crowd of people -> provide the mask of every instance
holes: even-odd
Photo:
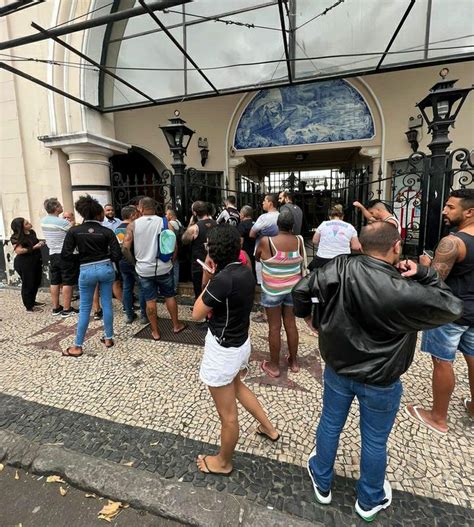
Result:
[[[313,261],[308,265],[302,230],[303,213],[287,192],[265,195],[262,205],[264,212],[254,221],[252,208],[248,204],[237,210],[235,197],[229,195],[215,220],[211,205],[202,201],[193,202],[189,224],[183,227],[172,209],[165,211],[152,199],[144,196],[135,204],[123,208],[119,220],[112,205],[101,206],[92,196],[81,196],[74,206],[83,223],[74,226],[74,215],[66,215],[56,198],[45,200],[46,215],[41,224],[50,257],[50,283],[52,315],[79,317],[74,345],[62,352],[67,357],[81,357],[91,311],[102,312],[104,324],[103,345],[114,346],[113,296],[122,302],[127,324],[135,322],[135,292],[139,303],[140,321],[150,323],[153,340],[161,340],[156,304],[157,296],[163,297],[175,334],[185,330],[188,325],[179,319],[177,300],[180,250],[191,255],[191,274],[195,297],[192,317],[207,329],[199,379],[209,388],[221,422],[221,443],[218,455],[200,455],[196,461],[200,471],[228,476],[233,470],[232,458],[239,435],[237,400],[258,422],[257,433],[265,440],[278,441],[281,435],[241,376],[250,358],[249,330],[257,283],[261,286],[260,304],[268,324],[269,358],[261,363],[262,372],[271,377],[279,377],[284,366],[294,374],[299,373],[297,317],[303,318],[311,331],[319,337],[319,350],[325,362],[323,406],[316,433],[316,444],[307,465],[318,503],[329,504],[339,437],[355,397],[360,407],[361,451],[361,473],[357,488],[356,512],[368,522],[391,504],[391,486],[385,478],[388,439],[401,403],[402,387],[400,379],[413,362],[418,331],[424,331],[420,350],[433,356],[433,404],[430,410],[412,404],[406,407],[407,416],[438,434],[448,434],[448,409],[455,382],[452,364],[458,349],[467,362],[471,394],[462,401],[468,414],[474,418],[474,189],[465,189],[452,192],[442,212],[446,222],[454,231],[441,240],[432,259],[425,254],[417,262],[401,258],[402,246],[399,221],[384,202],[354,203],[368,222],[359,234],[351,224],[345,221],[343,207],[335,204],[327,217],[315,230],[312,242],[318,247]],[[42,246],[28,220],[18,217],[12,222],[15,269],[22,279],[22,299],[27,312],[32,313],[42,305],[35,300],[42,276]],[[288,355],[280,361],[282,324],[286,335]],[[79,312],[71,305],[74,286],[79,285]]]

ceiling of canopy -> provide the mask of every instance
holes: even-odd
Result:
[[[229,0],[217,2],[213,0],[196,0],[154,14],[179,44],[180,49],[148,13],[131,19],[117,31],[111,29],[104,53],[105,65],[152,98],[163,102],[219,93],[227,93],[277,85],[379,72],[474,55],[474,2],[470,0],[457,0],[455,10],[451,0],[302,0],[277,1]],[[101,94],[104,108],[127,107],[150,103],[143,96],[120,83],[102,75],[105,84]]]
[[[473,59],[474,55],[474,0],[343,0],[94,0],[88,12],[78,19],[89,25],[84,55],[74,64],[63,63],[62,67],[81,67],[86,71],[83,103],[102,111],[112,111],[291,84],[368,74]],[[51,30],[56,37],[78,30],[76,19]],[[43,29],[43,34],[32,38],[54,38]],[[14,46],[8,43],[0,43],[0,50]],[[94,59],[96,64],[88,62],[87,57]]]

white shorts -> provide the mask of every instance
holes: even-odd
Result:
[[[208,330],[205,341],[204,353],[200,369],[200,378],[202,382],[211,387],[218,387],[230,384],[241,370],[247,368],[251,350],[250,337],[241,347],[224,347],[219,345],[212,333]]]

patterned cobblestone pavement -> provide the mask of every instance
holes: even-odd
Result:
[[[329,525],[358,524],[353,512],[360,446],[356,405],[352,410],[340,443],[336,467],[337,476],[332,507],[323,508],[315,504],[310,483],[304,468],[307,456],[313,447],[314,429],[321,407],[321,361],[317,353],[317,340],[302,329],[300,348],[302,371],[296,375],[286,371],[279,379],[268,379],[259,369],[259,362],[269,352],[265,324],[253,324],[251,329],[253,349],[251,366],[246,381],[253,389],[282,433],[282,440],[275,444],[255,436],[256,423],[243,410],[240,416],[241,431],[233,476],[229,478],[205,476],[197,471],[194,462],[196,454],[214,452],[218,443],[219,425],[209,394],[197,377],[202,348],[198,346],[133,338],[142,327],[137,323],[128,327],[117,303],[116,308],[116,345],[107,351],[100,342],[101,323],[91,322],[84,356],[78,360],[60,357],[60,351],[72,343],[75,329],[75,319],[57,320],[49,312],[25,314],[16,290],[0,290],[0,427],[44,443],[63,443],[65,447],[120,463],[133,461],[134,467],[157,473],[166,478],[177,479],[243,496],[256,502],[306,518],[323,521]],[[379,525],[468,525],[474,522],[472,507],[474,500],[472,422],[463,410],[462,397],[468,394],[467,373],[463,360],[456,361],[457,384],[450,413],[450,434],[444,437],[436,436],[416,425],[400,412],[390,439],[388,477],[395,490],[393,508],[380,516]],[[413,366],[403,379],[405,391],[402,403],[431,401],[431,367],[429,357],[417,352]],[[182,319],[189,318],[189,307],[181,307]],[[40,300],[48,302],[48,295],[42,292]],[[168,316],[159,305],[159,315]]]

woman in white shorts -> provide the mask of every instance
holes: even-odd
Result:
[[[240,371],[247,368],[251,348],[249,336],[250,313],[253,305],[255,288],[255,280],[251,270],[239,261],[240,245],[240,234],[234,226],[222,224],[209,231],[207,264],[213,272],[208,274],[210,280],[194,305],[193,319],[198,320],[208,317],[208,331],[205,342],[204,354],[200,370],[200,378],[209,388],[221,421],[221,445],[218,455],[199,455],[197,459],[198,468],[205,473],[228,475],[233,471],[232,458],[239,435],[237,400],[259,423],[257,434],[276,442],[280,436],[253,393],[240,379]]]

